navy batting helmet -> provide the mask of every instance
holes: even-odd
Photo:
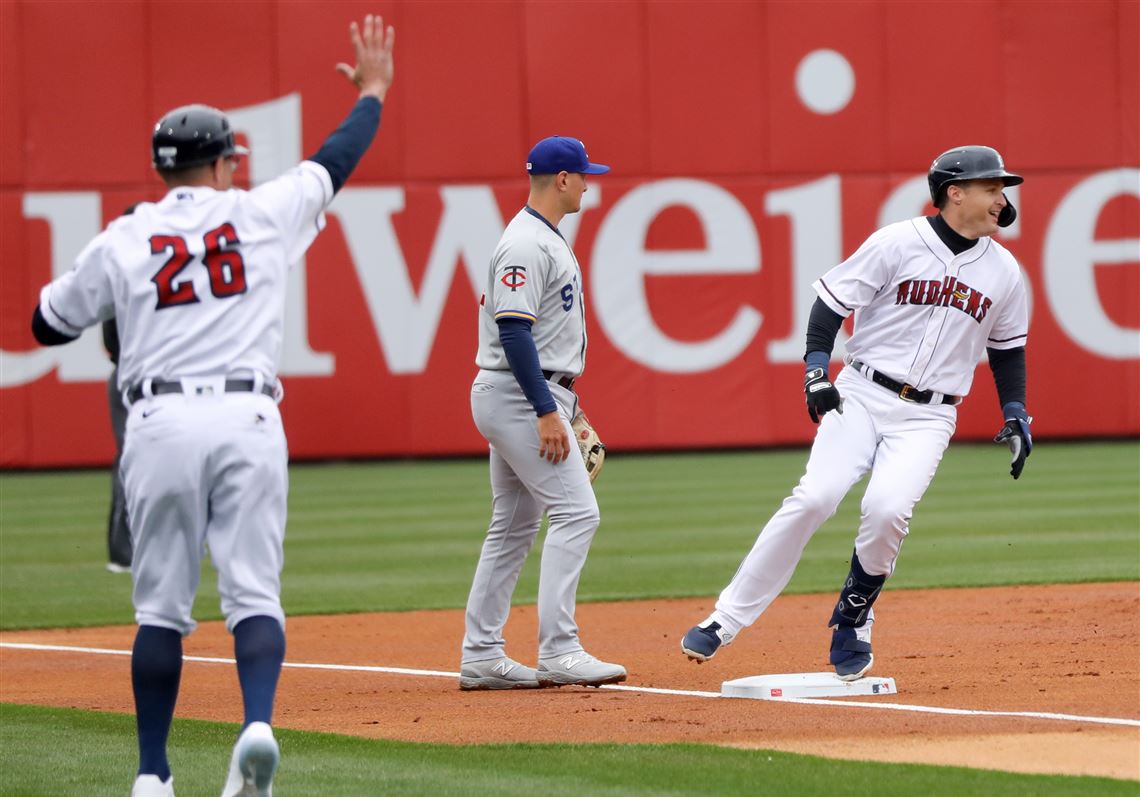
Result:
[[[992,147],[972,145],[953,148],[939,155],[932,164],[928,173],[928,182],[932,203],[937,207],[947,186],[953,183],[981,179],[1001,179],[1005,186],[1019,185],[1024,181],[1021,176],[1006,171],[1001,155]],[[1005,227],[1012,223],[1016,216],[1016,210],[1006,197],[1007,204],[999,219],[999,225]]]
[[[161,171],[177,170],[210,163],[217,159],[237,154],[241,155],[248,154],[248,149],[236,143],[233,130],[228,119],[220,110],[206,105],[194,104],[174,109],[165,114],[155,126],[152,138],[153,167]]]

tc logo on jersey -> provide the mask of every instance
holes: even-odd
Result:
[[[945,282],[938,280],[904,280],[898,287],[896,295],[896,305],[929,305],[943,307],[952,307],[967,314],[980,324],[987,314],[992,305],[992,301],[979,291],[950,276]]]
[[[506,286],[510,288],[513,292],[522,287],[526,284],[526,267],[515,265],[507,268],[500,281]]]

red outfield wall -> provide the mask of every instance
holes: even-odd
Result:
[[[996,145],[1027,182],[1012,192],[1021,219],[999,238],[1020,259],[1033,296],[1029,351],[1030,403],[1038,436],[1140,434],[1140,15],[1136,1],[971,3],[968,20],[949,20],[944,4],[917,2],[691,2],[70,3],[0,2],[0,252],[0,465],[21,467],[105,463],[112,453],[103,383],[109,368],[95,332],[64,348],[36,349],[28,324],[41,285],[128,203],[162,195],[149,166],[149,127],[169,107],[199,100],[227,109],[254,152],[243,179],[266,180],[315,150],[351,105],[353,94],[332,68],[349,57],[346,22],[376,10],[397,27],[397,71],[379,138],[329,212],[329,225],[294,276],[282,373],[291,452],[297,458],[479,452],[484,446],[469,417],[478,298],[487,258],[504,224],[525,199],[524,156],[534,140],[554,133],[580,136],[613,173],[591,180],[584,211],[563,223],[584,267],[591,340],[581,399],[612,449],[806,443],[814,432],[803,408],[800,360],[811,282],[884,223],[926,212],[925,170],[936,153],[958,144]],[[1001,423],[992,383],[984,363],[960,416],[958,438],[985,438]]]

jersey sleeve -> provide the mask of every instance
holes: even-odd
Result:
[[[521,319],[533,323],[538,320],[540,304],[547,280],[548,258],[535,240],[512,242],[497,252],[492,264],[493,303],[490,309],[496,321],[507,318]]]
[[[108,237],[106,231],[94,238],[81,252],[77,258],[73,269],[43,287],[40,294],[40,309],[45,322],[58,332],[69,337],[77,337],[86,328],[114,316],[114,298],[110,277],[106,265],[109,256]]]
[[[1013,261],[1012,287],[1007,298],[1002,302],[986,343],[989,348],[1005,350],[1025,346],[1027,342],[1028,322],[1028,299],[1024,282],[1021,278],[1020,267]]]
[[[828,308],[845,318],[855,310],[869,305],[884,285],[888,284],[897,268],[897,258],[892,256],[886,239],[881,229],[868,238],[855,253],[826,273],[812,284],[813,289]]]
[[[334,196],[332,181],[326,168],[312,161],[305,161],[277,178],[255,187],[250,193],[257,206],[267,215],[274,226],[279,229],[285,242],[288,262],[291,265],[299,260],[325,225],[324,211]]]

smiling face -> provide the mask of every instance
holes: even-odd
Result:
[[[973,180],[952,184],[948,187],[943,212],[949,225],[963,236],[970,239],[993,235],[999,230],[998,219],[1001,211],[1007,203],[1003,194],[1004,184],[1002,180],[997,178]]]

